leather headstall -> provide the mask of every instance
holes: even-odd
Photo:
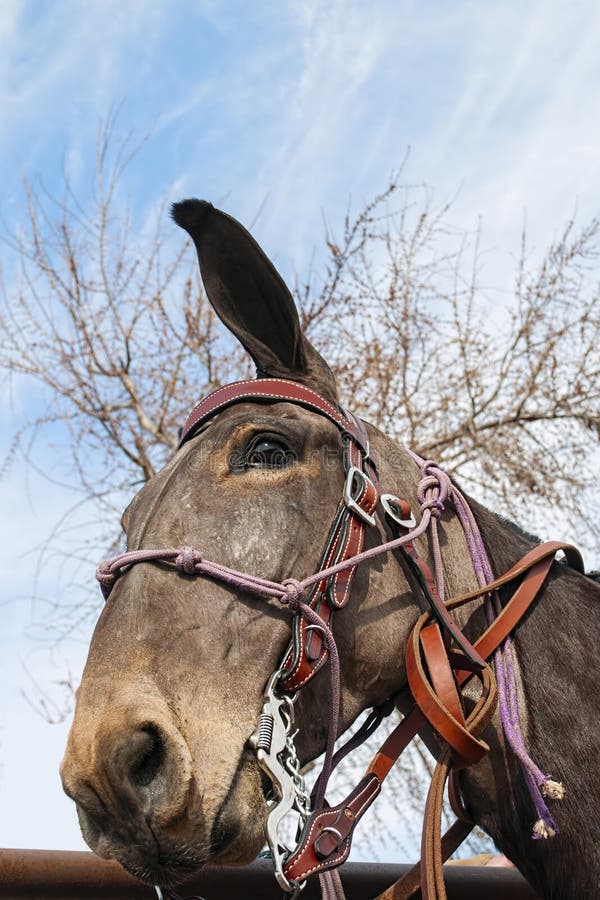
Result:
[[[441,832],[441,809],[445,784],[450,774],[479,761],[489,748],[481,736],[496,707],[496,684],[493,671],[486,661],[511,633],[537,597],[547,577],[556,553],[562,550],[569,565],[583,571],[581,557],[573,546],[552,541],[535,547],[501,577],[483,587],[443,603],[431,571],[410,540],[405,540],[401,551],[429,606],[410,633],[406,649],[406,668],[411,697],[408,713],[383,743],[357,787],[337,806],[312,810],[296,848],[287,859],[283,871],[290,884],[300,886],[310,875],[338,867],[349,855],[354,827],[381,790],[382,783],[406,746],[417,733],[432,727],[439,744],[439,753],[425,809],[421,861],[402,880],[382,894],[380,900],[406,900],[421,886],[424,900],[444,900],[442,864],[473,828],[465,815],[456,783],[450,793],[459,818],[442,839]],[[408,502],[382,492],[365,427],[360,421],[302,384],[284,379],[268,378],[234,383],[213,392],[195,407],[183,427],[180,446],[193,437],[209,419],[233,404],[246,401],[254,403],[292,402],[326,417],[340,430],[342,440],[345,487],[331,526],[318,572],[352,559],[362,552],[366,527],[377,524],[374,515],[380,501],[386,515],[386,522],[393,535],[407,536],[416,524]],[[285,653],[279,683],[280,691],[294,693],[307,684],[325,663],[328,653],[320,631],[298,614],[294,616],[291,644]],[[483,635],[472,645],[451,618],[452,610],[516,581],[516,589]],[[357,565],[350,566],[313,584],[306,602],[329,627],[334,612],[347,605]],[[394,703],[389,701],[384,712],[375,710],[357,735],[347,743],[350,749],[372,732],[381,719],[391,711]],[[480,694],[467,715],[462,705],[461,688],[474,677],[480,682]],[[335,763],[347,750],[336,753]]]

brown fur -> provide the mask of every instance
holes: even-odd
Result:
[[[204,578],[190,578],[155,564],[136,565],[118,581],[94,631],[62,770],[64,789],[75,799],[84,837],[94,852],[117,859],[137,876],[162,884],[179,881],[206,864],[248,863],[263,845],[266,814],[262,778],[248,740],[256,725],[266,681],[280,661],[289,638],[289,615],[274,601],[266,602]],[[343,486],[339,432],[324,418],[288,403],[270,405],[240,404],[222,412],[140,491],[124,516],[129,548],[192,545],[208,558],[269,579],[301,578],[316,570]],[[533,814],[517,764],[505,750],[495,721],[487,736],[493,749],[488,759],[462,779],[470,812],[545,897],[595,897],[600,869],[595,798],[598,707],[599,586],[557,564],[546,592],[519,630],[517,641],[532,752],[541,765],[566,784],[567,797],[555,810],[563,834],[552,843],[530,841]],[[250,268],[255,251],[240,226],[202,207],[200,231],[193,200],[181,219],[196,241],[211,302],[253,355],[260,371],[299,379],[335,398],[333,376],[301,333],[293,304],[261,255],[243,297],[227,281],[227,266],[235,268],[235,249]],[[343,675],[340,731],[346,729],[363,709],[385,700],[403,684],[405,675],[403,646],[420,607],[396,558],[388,554],[359,567],[348,608],[334,616]],[[298,747],[304,761],[314,758],[324,747],[328,675],[322,671],[301,694],[297,703]],[[407,499],[416,510],[417,469],[406,453],[374,429],[369,429],[384,488]],[[448,596],[476,586],[458,520],[447,510],[441,521]],[[473,504],[498,573],[521,557],[529,542],[489,512]],[[239,469],[232,466],[252,435],[276,434],[295,453],[295,462],[284,469]],[[275,305],[286,320],[286,347],[277,330],[267,327]],[[466,631],[476,635],[482,628],[481,611],[469,611]],[[386,539],[383,527],[369,530],[368,545]],[[428,556],[427,542],[420,539],[418,550]],[[224,241],[227,265],[218,257]]]

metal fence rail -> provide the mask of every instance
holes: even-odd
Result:
[[[155,892],[127,874],[118,864],[101,860],[90,852],[24,850],[0,850],[0,900],[92,900],[96,898],[115,900],[156,900]],[[268,861],[257,861],[248,867],[210,869],[185,886],[181,896],[199,895],[206,900],[281,900],[281,893],[272,877],[272,868]],[[449,900],[538,900],[531,888],[516,871],[492,868],[454,866],[445,868]],[[401,876],[410,867],[403,865],[348,863],[342,870],[342,877],[348,900],[370,900]],[[320,896],[316,879],[310,881],[302,895],[305,900],[317,900]]]

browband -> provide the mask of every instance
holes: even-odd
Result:
[[[217,389],[201,400],[191,412],[186,420],[182,430],[179,444],[179,448],[196,433],[200,425],[222,410],[235,403],[245,401],[270,403],[289,401],[323,415],[336,425],[343,434],[348,434],[361,450],[365,458],[369,456],[369,446],[365,431],[354,417],[324,399],[311,389],[297,382],[285,379],[265,378],[265,379],[237,381]]]

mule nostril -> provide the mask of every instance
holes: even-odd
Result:
[[[133,737],[130,776],[134,785],[145,787],[154,781],[165,759],[165,748],[164,741],[160,732],[155,726],[148,724],[140,727]]]
[[[150,822],[159,829],[180,815],[187,802],[192,778],[191,754],[169,711],[156,704],[157,710],[149,702],[146,709],[122,707],[114,711],[91,736],[82,730],[77,736],[80,742],[77,749],[81,758],[87,752],[90,762],[85,769],[73,753],[74,763],[63,766],[63,778],[75,800],[88,810],[102,829],[116,830],[118,820]],[[85,787],[88,782],[97,799],[97,808],[87,803]]]

